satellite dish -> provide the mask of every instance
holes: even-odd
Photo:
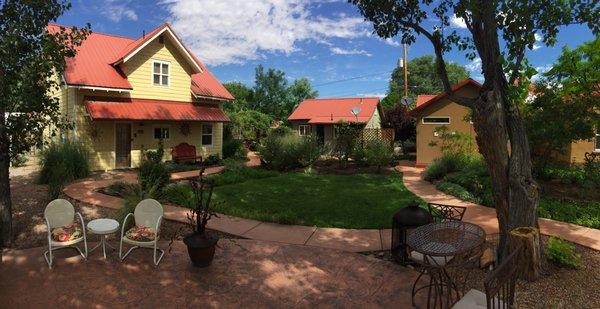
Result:
[[[401,103],[406,106],[410,105],[411,101],[411,100],[408,96],[404,96],[401,100]]]
[[[361,108],[359,107],[354,107],[351,109],[351,113],[355,116],[356,116],[361,112]]]

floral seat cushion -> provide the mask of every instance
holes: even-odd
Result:
[[[51,233],[52,239],[57,242],[68,242],[83,237],[82,231],[80,227],[75,223],[70,225],[59,227],[54,228]]]
[[[149,227],[141,226],[134,226],[126,232],[125,237],[132,240],[137,241],[144,242],[153,241],[156,237],[154,229]]]

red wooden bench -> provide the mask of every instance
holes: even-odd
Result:
[[[192,163],[202,162],[202,156],[196,156],[196,147],[187,143],[180,143],[172,148],[172,157],[173,161],[178,163],[181,162],[194,162]]]

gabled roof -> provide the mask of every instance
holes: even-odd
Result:
[[[84,102],[85,106],[88,113],[93,120],[118,120],[141,121],[159,120],[162,121],[192,121],[215,122],[228,122],[229,119],[222,109],[214,104],[207,104],[201,105],[184,102],[144,99],[129,99],[85,97]]]
[[[448,97],[448,94],[445,92],[441,92],[441,93],[420,104],[420,106],[417,102],[417,106],[414,109],[410,111],[410,116],[414,116],[426,108],[434,104],[444,98]],[[483,86],[478,82],[470,78],[469,78],[461,82],[452,86],[451,90],[454,92],[468,85],[470,85],[481,89]]]
[[[113,65],[117,65],[126,62],[140,51],[149,43],[161,35],[164,34],[168,35],[175,43],[175,45],[187,61],[194,71],[194,73],[202,72],[202,68],[195,57],[190,53],[173,31],[169,24],[165,23],[156,28],[147,34],[130,43],[126,48],[122,50],[112,62]]]
[[[340,121],[358,122],[365,123],[369,121],[377,109],[379,102],[379,98],[375,97],[368,97],[364,98],[346,98],[324,99],[309,99],[302,101],[288,118],[288,120],[305,120],[312,124],[327,124],[336,123]],[[353,115],[351,110],[356,107],[361,108],[357,116]]]
[[[77,48],[78,52],[75,57],[66,59],[66,67],[64,75],[65,82],[69,85],[73,86],[92,87],[122,90],[131,90],[132,86],[118,64],[137,52],[145,44],[162,33],[168,33],[173,36],[174,41],[181,43],[168,24],[163,24],[142,37],[137,39],[115,35],[93,32],[89,35],[82,45]],[[191,57],[187,60],[198,66],[197,73],[192,74],[191,78],[190,91],[195,95],[202,98],[229,100],[235,99],[211,73],[202,62],[185,47],[181,45],[186,53]],[[52,33],[60,31],[60,25],[54,24],[49,24],[46,29]]]
[[[416,99],[416,107],[417,107],[430,100],[436,96],[437,95],[423,94],[422,95],[418,95]]]

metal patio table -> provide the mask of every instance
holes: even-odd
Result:
[[[423,273],[417,278],[414,284],[412,297],[424,288],[428,288],[428,298],[427,307],[431,308],[433,302],[433,308],[449,308],[454,302],[452,298],[455,294],[457,301],[460,297],[460,290],[448,271],[449,267],[463,267],[466,263],[474,261],[485,241],[485,231],[477,225],[460,221],[450,220],[448,221],[432,223],[416,228],[408,235],[407,242],[408,247],[422,256],[421,265],[430,276],[430,283],[415,290],[417,283]]]

